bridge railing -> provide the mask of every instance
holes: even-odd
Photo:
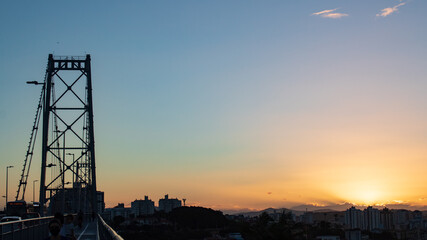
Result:
[[[123,240],[123,238],[119,235],[107,224],[105,222],[99,214],[98,215],[98,225],[99,239],[112,240]]]
[[[43,239],[47,237],[49,232],[48,227],[48,222],[54,217],[46,217],[30,219],[0,223],[0,240],[36,240]]]

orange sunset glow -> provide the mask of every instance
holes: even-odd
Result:
[[[0,8],[0,24],[5,34],[0,38],[0,162],[1,178],[0,191],[5,195],[5,169],[9,164],[8,191],[10,199],[14,198],[18,188],[27,145],[41,87],[24,84],[28,81],[43,81],[48,54],[55,56],[91,56],[97,189],[104,192],[106,208],[111,208],[121,203],[129,207],[133,201],[147,196],[156,203],[168,193],[171,198],[186,199],[188,206],[200,206],[226,211],[257,210],[308,205],[329,207],[343,204],[389,206],[396,208],[427,209],[427,60],[426,1],[383,0],[379,1],[285,1],[150,1],[102,4],[91,1],[83,8],[65,1],[60,8],[44,3],[30,3],[24,8],[18,3],[7,3],[5,8]],[[28,202],[39,197],[38,185],[41,174],[41,143],[37,142],[29,176],[25,198]],[[68,162],[75,156],[64,151],[64,157]],[[62,24],[51,19],[72,19]],[[2,197],[0,207],[6,204]]]

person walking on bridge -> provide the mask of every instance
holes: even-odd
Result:
[[[74,232],[73,216],[72,214],[68,214],[65,218],[65,222],[63,225],[61,229],[61,235],[63,235],[73,240],[77,239],[76,238]]]
[[[70,238],[66,237],[60,235],[61,224],[59,220],[54,218],[54,219],[51,220],[48,225],[51,236],[50,236],[44,239],[46,240],[71,240]]]
[[[78,224],[79,228],[82,228],[83,218],[83,212],[80,210],[78,213],[77,217],[78,221]]]

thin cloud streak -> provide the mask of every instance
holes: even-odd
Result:
[[[334,8],[336,9],[325,10],[311,14],[314,15],[320,15],[332,12],[337,10],[339,8]]]
[[[321,15],[321,17],[328,18],[335,18],[333,19],[341,18],[347,16],[348,16],[348,14],[342,13],[327,13],[329,14],[325,14]]]
[[[313,13],[310,15],[319,16],[320,16],[324,18],[331,18],[336,19],[344,17],[349,15],[345,13],[340,13],[334,12],[339,8],[335,8],[335,9],[324,10],[319,12]]]
[[[398,11],[398,8],[406,4],[406,2],[403,2],[393,7],[386,8],[381,10],[381,13],[376,14],[377,17],[385,17],[393,13],[394,12]]]

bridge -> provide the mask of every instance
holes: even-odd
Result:
[[[45,239],[49,236],[49,232],[48,223],[55,217],[50,216],[48,217],[44,217],[24,220],[5,223],[0,223],[0,240],[41,240]],[[123,238],[119,235],[107,224],[105,222],[99,214],[94,221],[88,219],[81,228],[76,228],[75,234],[76,240],[123,240]]]
[[[103,192],[98,191],[96,183],[95,144],[92,93],[91,58],[89,54],[85,56],[55,56],[50,53],[43,82],[31,81],[26,83],[41,86],[41,92],[37,106],[35,116],[16,194],[15,201],[7,202],[6,207],[6,215],[11,216],[22,216],[30,210],[35,218],[0,223],[0,240],[19,239],[46,239],[49,235],[49,222],[53,220],[55,214],[71,214],[79,218],[82,222],[75,230],[75,235],[77,240],[92,239],[122,239],[104,220],[100,214],[104,210]],[[25,201],[25,194],[32,161],[35,154],[38,131],[41,128],[41,174],[39,179],[34,181],[40,181],[39,202],[33,202],[30,208]]]

